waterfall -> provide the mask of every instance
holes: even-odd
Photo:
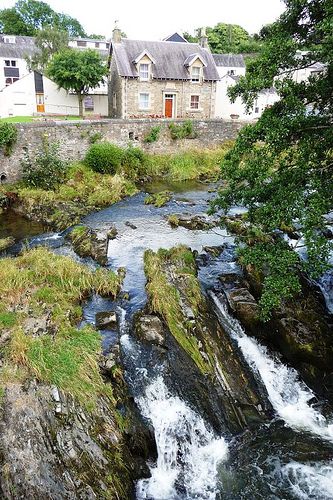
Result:
[[[314,394],[306,384],[299,379],[298,374],[293,368],[288,367],[270,354],[267,348],[263,346],[256,340],[247,336],[238,321],[230,316],[226,307],[213,292],[209,292],[217,309],[217,313],[221,322],[232,338],[236,340],[242,352],[245,359],[256,374],[260,376],[266,388],[270,400],[273,407],[279,416],[291,427],[298,431],[302,430],[307,431],[322,438],[333,442],[333,423],[328,422],[326,418],[317,410],[311,405],[310,401],[314,398]]]
[[[151,478],[139,481],[137,487],[137,498],[160,500],[193,499],[212,500],[216,498],[218,484],[217,477],[217,469],[219,462],[227,458],[228,452],[227,444],[223,438],[217,438],[201,418],[183,401],[179,397],[171,395],[164,383],[161,374],[148,386],[144,395],[138,401],[142,414],[151,421],[154,428],[158,454],[157,463],[150,467]]]
[[[281,468],[282,481],[286,482],[291,492],[298,498],[303,500],[313,499],[328,500],[333,498],[333,467],[332,463],[328,465],[317,464],[309,465],[296,462],[291,462]]]

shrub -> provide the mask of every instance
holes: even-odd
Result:
[[[193,123],[191,120],[188,120],[181,124],[170,123],[169,126],[170,133],[171,137],[173,140],[186,138],[194,138],[198,135],[194,132]]]
[[[146,136],[144,139],[144,142],[147,143],[152,143],[157,141],[159,137],[161,129],[161,127],[159,126],[153,126],[150,131]]]
[[[123,150],[119,147],[115,145],[108,142],[103,142],[99,143],[96,143],[91,146],[86,154],[85,159],[85,164],[93,170],[97,172],[103,173],[114,174],[121,165],[123,154]]]
[[[17,137],[17,129],[15,125],[11,123],[3,122],[4,123],[0,123],[0,149],[4,149],[3,150],[5,156],[10,156],[11,153],[14,145],[16,143]]]
[[[125,150],[124,150],[121,162],[122,166],[122,171],[125,176],[130,179],[135,179],[145,173],[145,167],[147,160],[147,155],[139,148],[130,146]]]
[[[30,187],[39,188],[46,190],[51,190],[65,180],[68,166],[67,162],[61,159],[59,155],[59,144],[55,143],[49,144],[47,140],[44,140],[42,150],[32,159],[27,151],[24,158],[21,162],[24,182]]]
[[[95,143],[100,141],[103,137],[103,134],[100,132],[96,132],[89,136],[89,143],[91,144],[95,144]]]

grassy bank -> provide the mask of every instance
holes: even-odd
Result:
[[[51,184],[48,189],[36,187],[35,181],[31,183],[21,181],[13,185],[0,185],[1,206],[6,206],[5,198],[8,197],[9,204],[19,213],[26,217],[43,223],[59,231],[80,222],[83,216],[93,211],[109,206],[127,196],[133,195],[137,190],[135,183],[146,180],[161,179],[172,181],[201,180],[215,180],[219,177],[221,160],[230,147],[230,141],[213,150],[195,150],[173,154],[155,155],[145,153],[137,148],[130,147],[122,151],[119,147],[119,156],[117,166],[113,165],[110,173],[98,173],[82,163],[77,163],[68,167],[58,184]],[[41,182],[43,175],[46,180],[41,185],[47,184],[47,179],[55,178],[46,167],[46,175],[43,171],[43,162],[37,178]],[[43,161],[52,161],[52,155],[45,155]],[[51,150],[47,145],[46,152]]]
[[[100,336],[92,327],[88,326],[78,330],[77,325],[82,316],[81,301],[86,297],[95,292],[103,296],[116,296],[120,288],[124,273],[117,274],[103,269],[93,271],[69,258],[55,255],[45,248],[39,248],[27,252],[14,259],[10,258],[2,259],[0,273],[0,330],[7,340],[6,344],[2,351],[4,362],[0,372],[0,379],[2,386],[14,380],[22,382],[27,378],[34,377],[43,382],[53,384],[76,397],[82,404],[93,405],[98,395],[108,391],[110,386],[106,386],[101,377],[98,365],[101,348]]]

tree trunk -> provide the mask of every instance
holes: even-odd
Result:
[[[82,94],[78,94],[79,108],[79,115],[82,119],[83,117],[83,96]]]

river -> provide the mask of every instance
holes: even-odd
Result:
[[[174,193],[172,200],[164,207],[160,208],[144,205],[145,194],[141,192],[106,209],[89,215],[83,222],[97,231],[107,231],[113,223],[118,231],[117,237],[108,244],[108,268],[126,267],[127,272],[123,288],[129,295],[129,301],[122,298],[113,301],[94,296],[85,303],[83,323],[95,323],[96,312],[116,311],[118,319],[118,330],[102,330],[104,351],[108,352],[113,345],[120,343],[127,383],[142,415],[153,426],[158,454],[157,460],[149,462],[151,478],[139,480],[136,486],[136,498],[151,500],[240,500],[312,499],[323,500],[333,498],[333,419],[329,412],[323,413],[314,393],[305,384],[295,370],[285,365],[277,355],[245,333],[236,319],[231,316],[222,297],[214,293],[214,286],[220,274],[237,271],[233,240],[224,230],[218,228],[207,230],[188,230],[182,227],[171,228],[165,217],[172,213],[191,214],[206,213],[211,196],[209,186],[195,183],[169,186],[153,185],[147,187],[151,192],[169,187]],[[225,427],[217,431],[214,425],[186,395],[186,390],[179,390],[180,384],[174,382],[167,365],[159,355],[134,337],[132,333],[133,315],[144,307],[146,300],[143,254],[146,249],[170,248],[181,243],[204,255],[206,247],[221,247],[221,252],[205,266],[199,259],[199,279],[218,320],[240,353],[250,374],[264,387],[273,410],[273,417],[239,433],[233,433],[227,422]],[[15,237],[27,239],[31,246],[43,244],[49,245],[57,253],[70,256],[90,266],[97,266],[92,260],[79,258],[60,233],[37,234],[40,227],[22,227]],[[6,227],[2,216],[0,228],[6,236],[15,230]]]

